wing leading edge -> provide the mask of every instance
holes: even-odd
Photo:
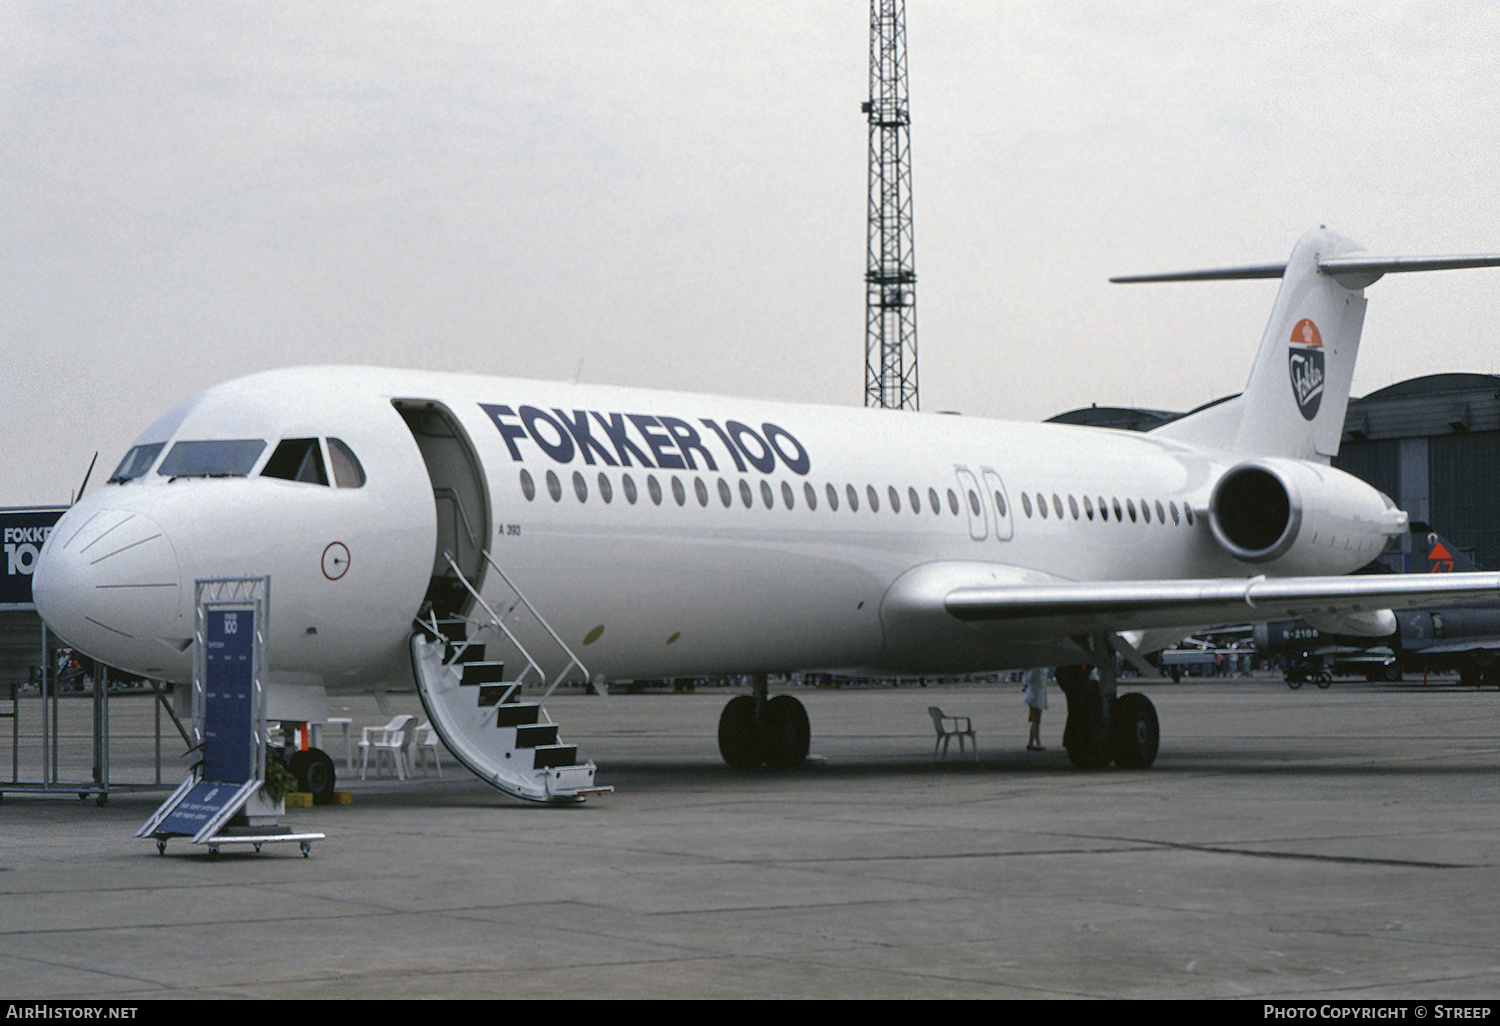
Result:
[[[1456,604],[1500,598],[1500,573],[1454,573],[1438,575],[1400,575],[1140,581],[1085,583],[1030,583],[955,587],[944,594],[943,609],[958,620],[999,634],[1050,636],[1140,630],[1234,622],[1365,613],[1443,603]]]

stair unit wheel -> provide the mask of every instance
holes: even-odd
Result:
[[[588,795],[614,790],[594,784],[595,764],[579,761],[576,746],[563,743],[543,704],[556,688],[576,672],[586,682],[590,676],[584,665],[486,552],[483,557],[514,596],[504,614],[499,614],[463,574],[450,554],[443,556],[473,598],[478,611],[474,617],[418,618],[410,643],[414,673],[420,698],[431,723],[455,758],[490,785],[515,798],[542,803],[578,803]],[[545,671],[505,620],[524,607],[569,660],[549,684]],[[523,687],[547,685],[537,701],[524,700]],[[513,654],[521,669],[508,677],[506,660],[496,656]]]

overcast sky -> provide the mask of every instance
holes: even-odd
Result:
[[[0,2],[0,334],[5,360],[0,506],[65,502],[98,449],[97,486],[141,429],[181,398],[224,378],[288,364],[352,362],[555,378],[662,387],[859,406],[863,398],[868,2],[827,0],[404,3]],[[1090,403],[1184,409],[1241,388],[1277,286],[1274,282],[1110,286],[1109,275],[1285,259],[1300,233],[1324,223],[1382,254],[1500,252],[1500,4],[1428,2],[909,2],[908,16],[921,407],[1030,421]],[[1420,373],[1499,371],[1493,329],[1500,311],[1500,269],[1389,277],[1371,287],[1356,395]]]

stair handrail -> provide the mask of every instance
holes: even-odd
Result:
[[[445,551],[443,555],[445,559],[465,588],[490,617],[490,622],[501,630],[520,653],[529,666],[516,679],[515,683],[520,684],[529,670],[535,670],[541,681],[545,682],[547,678],[545,673],[526,648],[516,636],[505,624],[467,579],[449,552]],[[488,560],[488,552],[484,556]]]
[[[481,553],[486,562],[495,570],[562,650],[566,653],[570,660],[545,691],[541,699],[543,703],[562,682],[574,666],[580,670],[585,684],[591,679],[587,667],[530,602],[516,584],[494,560],[487,549],[482,549]]]

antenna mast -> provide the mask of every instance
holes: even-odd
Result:
[[[865,406],[918,410],[915,290],[905,19],[905,0],[871,0],[870,100],[861,106],[869,121],[867,317]]]

